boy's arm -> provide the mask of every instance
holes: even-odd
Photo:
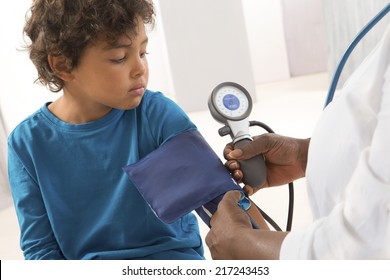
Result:
[[[49,221],[44,203],[38,184],[31,177],[11,145],[9,145],[8,154],[8,166],[10,185],[21,233],[20,239],[20,243],[25,259],[65,259],[56,241]]]
[[[194,124],[180,106],[160,92],[150,92],[144,97],[142,109],[147,118],[148,119],[143,120],[149,124],[147,124],[156,142],[157,147],[171,139],[171,138],[184,132],[197,129]]]

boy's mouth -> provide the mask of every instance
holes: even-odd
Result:
[[[134,95],[138,96],[143,94],[145,91],[145,86],[143,85],[139,85],[135,87],[130,89],[128,92],[129,93],[133,95]]]

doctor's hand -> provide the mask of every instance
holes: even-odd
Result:
[[[308,150],[310,139],[300,139],[283,136],[272,133],[267,133],[253,137],[253,141],[238,149],[234,149],[232,143],[227,144],[224,150],[224,156],[227,161],[225,164],[237,181],[241,182],[243,175],[238,160],[245,160],[261,154],[264,156],[266,165],[266,181],[263,186],[251,186],[247,185],[243,188],[250,196],[261,188],[283,185],[305,176]]]
[[[213,216],[211,220],[211,228],[205,239],[206,243],[210,250],[211,255],[213,259],[246,259],[277,259],[279,256],[281,245],[287,233],[283,232],[278,232],[266,230],[253,229],[249,217],[238,205],[241,195],[241,191],[228,191],[219,204],[218,209]]]

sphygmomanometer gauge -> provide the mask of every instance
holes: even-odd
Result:
[[[242,120],[246,118],[250,115],[252,108],[252,103],[251,96],[245,88],[238,84],[231,82],[225,82],[220,84],[213,90],[208,103],[210,111],[214,119],[222,123],[226,123],[227,120],[236,121]]]

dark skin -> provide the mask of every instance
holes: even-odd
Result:
[[[269,133],[254,137],[252,142],[246,146],[239,149],[234,150],[233,143],[227,144],[224,150],[224,156],[227,161],[225,164],[238,182],[241,182],[243,175],[237,160],[245,160],[261,154],[265,157],[266,162],[267,174],[266,182],[261,186],[252,186],[246,185],[244,188],[250,196],[261,188],[283,185],[305,176],[308,148],[310,139],[300,139],[282,136],[277,134]]]
[[[210,250],[213,259],[279,259],[280,251],[282,243],[288,232],[273,231],[267,230],[257,230],[253,229],[248,216],[241,208],[237,206],[240,196],[239,191],[231,191],[226,193],[223,199],[219,204],[218,209],[211,220],[211,228],[206,237],[206,243]],[[226,165],[233,175],[236,180],[240,182],[243,176],[239,164],[236,160],[245,160],[261,154],[265,157],[267,172],[267,176],[265,184],[261,186],[245,186],[244,189],[250,196],[261,188],[284,185],[296,180],[305,176],[308,150],[310,139],[299,139],[273,134],[264,134],[259,136],[254,137],[254,141],[239,149],[234,150],[232,143],[227,144],[224,150],[224,155],[227,160]]]

